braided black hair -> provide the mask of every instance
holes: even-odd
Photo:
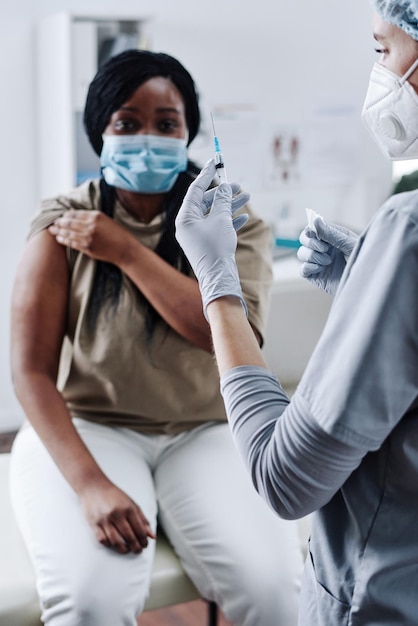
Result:
[[[197,91],[192,77],[179,61],[164,53],[158,53],[142,50],[128,50],[111,58],[101,67],[92,81],[89,88],[84,113],[84,124],[87,135],[95,152],[100,155],[103,146],[102,135],[110,120],[112,114],[117,110],[127,101],[140,85],[154,77],[161,76],[170,79],[182,96],[185,104],[186,123],[188,128],[189,136],[188,143],[190,144],[198,132],[200,123],[200,115]]]
[[[156,76],[162,76],[170,79],[182,95],[184,101],[189,145],[199,131],[200,117],[197,92],[193,79],[186,69],[174,58],[166,54],[140,50],[128,50],[108,60],[98,71],[89,88],[84,113],[84,124],[87,135],[95,152],[100,155],[103,143],[102,135],[113,113],[121,107],[141,84]],[[188,263],[174,235],[174,221],[188,187],[199,170],[193,162],[189,161],[187,171],[180,173],[172,189],[166,194],[164,208],[165,218],[160,239],[155,252],[168,263],[186,274],[190,271]],[[122,289],[122,274],[118,267],[98,260],[88,310],[88,322],[93,328],[104,301],[108,302],[115,311],[117,307]],[[101,200],[101,209],[108,217],[113,217],[117,191],[102,178],[100,182]],[[151,304],[146,300],[138,290],[138,297],[143,303],[145,308],[147,340],[150,346],[155,326],[161,317]]]

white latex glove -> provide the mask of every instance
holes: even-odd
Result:
[[[336,293],[341,277],[346,265],[347,260],[359,238],[357,234],[347,228],[334,224],[328,223],[318,214],[313,220],[312,227],[307,225],[302,232],[299,239],[302,245],[298,250],[297,255],[302,264],[300,270],[300,275],[331,295]]]
[[[231,194],[239,191],[239,185],[224,183],[213,189],[206,191],[216,174],[215,162],[211,159],[206,164],[194,182],[190,185],[176,219],[176,237],[189,261],[198,281],[201,292],[205,317],[207,305],[213,300],[223,296],[235,296],[240,299],[247,314],[247,309],[242,293],[235,257],[237,238],[236,231],[248,221],[248,215],[240,215],[233,219],[233,214],[248,202],[249,194],[240,191],[234,198]]]

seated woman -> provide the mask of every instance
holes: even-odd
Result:
[[[31,225],[28,240],[17,274],[13,295],[12,364],[15,389],[27,417],[12,449],[12,492],[15,510],[35,567],[44,623],[53,626],[133,626],[144,605],[150,583],[158,519],[191,579],[205,598],[216,601],[228,619],[241,626],[292,626],[296,621],[301,562],[295,525],[278,519],[254,491],[230,435],[220,391],[209,326],[203,314],[198,283],[174,236],[174,221],[185,194],[199,170],[188,159],[187,147],[198,132],[200,116],[194,81],[182,65],[167,54],[129,50],[107,61],[91,83],[85,109],[85,126],[91,144],[101,159],[102,175],[58,197],[43,202]],[[250,218],[239,234],[237,261],[249,318],[258,342],[262,342],[271,281],[270,234],[266,224],[245,207]],[[235,187],[234,209],[239,209],[249,198]]]

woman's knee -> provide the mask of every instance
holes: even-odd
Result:
[[[129,576],[112,576],[110,571],[96,572],[94,576],[82,576],[71,581],[59,581],[45,589],[40,591],[44,622],[49,626],[73,626],[77,624],[92,626],[102,626],[106,624],[112,624],[112,626],[134,626],[136,622],[136,616],[142,612],[148,592],[148,583],[145,579],[141,581],[129,579]]]

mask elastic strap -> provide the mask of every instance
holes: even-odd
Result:
[[[401,85],[402,84],[407,81],[407,80],[415,70],[418,66],[418,58],[412,65],[406,73],[404,74],[400,80]]]

